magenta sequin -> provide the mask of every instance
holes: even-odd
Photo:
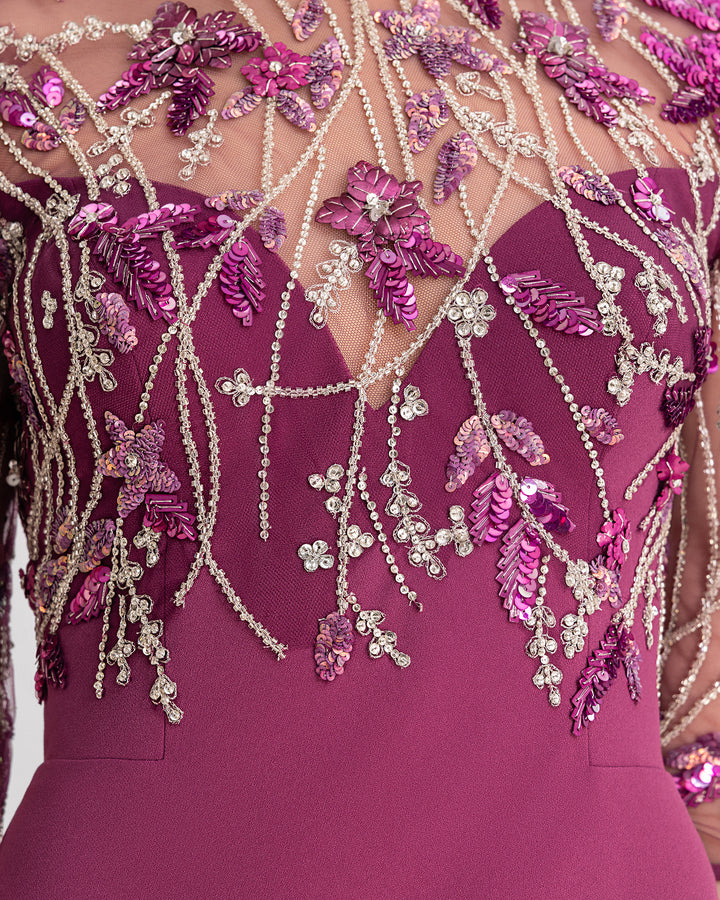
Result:
[[[381,167],[362,161],[348,170],[348,192],[326,199],[316,215],[315,220],[358,237],[358,251],[361,258],[370,264],[365,274],[369,278],[378,306],[397,323],[402,322],[412,331],[417,312],[414,288],[407,278],[407,270],[422,277],[461,274],[464,270],[463,260],[447,246],[429,237],[429,216],[419,206],[417,196],[422,188],[422,182],[400,182]]]
[[[700,29],[716,32],[720,29],[720,20],[717,16],[717,3],[712,0],[706,3],[701,0],[644,0],[648,6],[661,9],[678,18],[686,20]]]
[[[622,507],[618,507],[612,512],[610,521],[604,522],[596,538],[599,546],[604,550],[605,564],[610,570],[617,570],[623,565],[629,552],[630,523]]]
[[[117,215],[111,205],[103,203],[90,203],[83,206],[69,223],[68,232],[77,241],[84,240],[93,241],[92,253],[103,261],[113,281],[125,288],[138,307],[146,309],[153,319],[163,317],[170,322],[175,322],[175,304],[170,283],[147,245],[149,241],[156,239],[165,231],[193,220],[196,210],[188,204],[167,204],[149,212],[129,218],[121,225],[117,225]]]
[[[498,0],[462,0],[463,3],[471,13],[479,19],[482,23],[495,30],[499,29],[501,24],[504,13],[500,8]]]
[[[18,402],[23,408],[28,421],[34,429],[39,430],[40,423],[26,370],[18,352],[13,337],[8,329],[2,334],[2,347],[8,366],[10,376],[13,382],[13,392]]]
[[[609,42],[617,39],[623,26],[628,22],[628,12],[622,0],[593,0],[593,12],[596,17],[597,29],[604,40]]]
[[[564,182],[570,186],[578,194],[588,199],[607,205],[615,204],[620,199],[620,195],[605,175],[599,176],[584,169],[578,165],[571,165],[558,168],[558,173]]]
[[[682,491],[682,486],[684,477],[689,468],[689,464],[672,451],[656,465],[655,471],[662,488],[656,500],[656,506],[658,510],[662,509],[674,495],[679,495]]]
[[[613,446],[623,440],[624,436],[618,425],[617,420],[607,411],[603,408],[593,408],[585,406],[580,409],[582,423],[590,435],[603,444]]]
[[[514,301],[520,310],[528,314],[539,324],[570,334],[577,334],[584,337],[602,331],[602,324],[596,310],[587,306],[584,298],[580,297],[560,283],[556,283],[542,278],[538,270],[506,275],[500,282],[500,288],[506,296],[513,296]]]
[[[508,528],[513,499],[512,490],[506,478],[502,474],[498,473],[489,478],[473,492],[474,499],[471,504],[471,510],[469,517],[471,524],[469,532],[474,543],[479,545],[485,542],[495,542]]]
[[[122,296],[116,293],[100,292],[95,298],[98,308],[98,317],[100,330],[107,336],[110,343],[123,353],[129,352],[137,346],[138,340],[135,329],[130,323],[130,311]]]
[[[623,623],[609,625],[598,648],[593,651],[578,681],[578,690],[572,699],[572,732],[578,735],[582,729],[595,719],[605,695],[623,667],[626,675],[630,697],[635,702],[639,701],[641,694],[639,675],[640,654],[632,634]]]
[[[527,476],[522,482],[520,486],[522,500],[526,503],[535,518],[547,531],[559,534],[566,534],[574,530],[575,525],[569,517],[567,508],[562,503],[562,496],[551,483]]]
[[[546,452],[542,439],[534,432],[532,422],[510,410],[503,410],[491,417],[491,422],[497,434],[508,448],[516,452],[533,466],[548,464],[550,457]]]
[[[253,86],[254,93],[260,96],[276,97],[282,89],[292,91],[307,84],[311,61],[309,57],[298,54],[290,50],[280,41],[263,49],[263,57],[253,57],[240,71]]]
[[[323,680],[332,681],[337,675],[341,675],[352,651],[354,636],[352,623],[336,610],[319,620],[319,631],[315,641],[315,648],[314,655],[317,673]]]
[[[319,26],[322,20],[324,14],[323,5],[321,0],[301,0],[301,1],[295,12],[291,22],[291,26],[295,39],[299,41],[303,41],[309,38]]]
[[[69,624],[76,624],[94,617],[98,616],[105,605],[111,571],[107,566],[99,566],[87,574],[80,589],[70,602],[69,610],[66,620]]]
[[[664,414],[666,423],[669,428],[674,428],[683,423],[695,405],[695,389],[693,384],[686,385],[676,385],[671,388],[667,387],[664,392],[661,407]]]
[[[207,67],[226,68],[231,64],[230,54],[255,50],[260,44],[261,35],[233,22],[235,12],[219,11],[198,18],[196,10],[181,2],[166,2],[159,7],[152,21],[152,30],[146,38],[135,44],[127,58],[137,60],[108,91],[99,98],[98,107],[100,111],[113,110],[126,105],[132,100],[155,89],[170,88],[174,97],[168,109],[168,123],[173,134],[185,134],[194,120],[205,114],[214,91],[214,81],[202,70]]]
[[[444,203],[457,188],[462,180],[474,169],[478,159],[478,149],[473,139],[467,132],[461,131],[456,134],[443,145],[438,155],[438,166],[433,186],[434,202],[438,204]]]
[[[408,131],[408,143],[411,151],[416,154],[426,147],[437,130],[447,123],[449,116],[449,107],[443,90],[425,91],[412,95],[405,105],[405,111],[409,118]]]
[[[541,548],[537,535],[529,529],[521,518],[502,538],[498,568],[496,579],[501,585],[499,593],[509,614],[509,618],[511,622],[528,620],[537,596],[539,571],[542,557]]]
[[[607,600],[613,608],[617,608],[622,605],[622,597],[620,592],[618,571],[607,568],[603,562],[603,557],[600,556],[590,562],[590,572],[596,580],[595,591],[599,601]]]
[[[720,734],[714,731],[700,736],[694,741],[669,751],[664,758],[667,769],[674,770],[673,779],[683,802],[689,807],[695,807],[704,802],[711,802],[720,796]]]
[[[577,106],[585,114],[604,125],[615,125],[619,114],[608,103],[606,98],[627,97],[639,103],[654,102],[648,91],[638,85],[637,81],[610,71],[595,58],[588,48],[589,32],[587,28],[557,21],[541,13],[522,12],[520,26],[521,38],[512,45],[516,51],[536,56],[549,77],[557,81],[564,90],[569,101]]]
[[[166,494],[148,493],[145,497],[145,512],[142,525],[156,532],[166,532],[168,536],[183,540],[196,540],[197,534],[194,524],[196,517],[187,511],[187,503],[178,500],[175,494]]]
[[[38,702],[43,702],[47,697],[47,688],[48,684],[61,688],[65,686],[66,668],[63,654],[57,633],[43,639],[38,647],[36,656],[35,691]]]
[[[634,203],[638,207],[645,218],[652,221],[669,222],[674,215],[674,211],[664,204],[663,191],[659,190],[657,184],[650,176],[642,178],[637,178],[630,188]]]
[[[674,123],[695,122],[711,114],[720,104],[720,68],[718,64],[720,45],[717,35],[706,32],[700,35],[692,35],[679,42],[658,32],[643,31],[640,36],[641,42],[683,82],[684,86],[675,92],[669,102],[664,104],[661,111],[662,117]]]
[[[116,415],[105,412],[106,430],[115,445],[98,459],[97,470],[104,476],[123,479],[118,498],[117,507],[119,516],[125,518],[142,503],[149,492],[171,493],[179,489],[180,483],[174,472],[159,459],[165,437],[164,423],[157,421],[145,426],[137,433],[128,428]]]
[[[465,483],[490,452],[490,445],[478,415],[473,415],[463,422],[454,439],[456,452],[450,456],[446,469],[447,482],[445,486],[445,491],[452,492]]]
[[[392,37],[384,41],[384,50],[389,59],[406,59],[417,54],[421,62],[430,75],[439,78],[447,76],[453,62],[474,70],[483,71],[497,70],[506,71],[507,65],[475,46],[481,39],[480,35],[470,29],[439,25],[440,13],[440,0],[417,0],[410,13],[394,10],[378,11],[374,12],[374,19],[392,33]]]

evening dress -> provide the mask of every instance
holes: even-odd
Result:
[[[719,394],[712,336],[719,237],[720,24],[712,0],[532,2],[520,8],[507,0],[326,0],[181,3],[13,0],[0,8],[0,275],[3,357],[2,481],[4,586],[16,513],[30,552],[21,580],[36,621],[38,698],[44,705],[44,757],[0,842],[0,899],[34,898],[591,898],[711,900],[716,886],[703,844],[663,760],[663,750],[711,729],[720,658],[713,626],[720,568],[715,480]],[[0,604],[0,796],[8,782],[12,712],[7,589]]]

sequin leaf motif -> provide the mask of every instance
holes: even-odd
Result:
[[[105,604],[111,572],[107,566],[98,566],[85,576],[81,588],[71,600],[66,621],[70,624],[76,624],[99,615]]]
[[[473,415],[463,422],[453,440],[457,451],[450,456],[446,469],[447,482],[445,486],[445,491],[452,492],[465,483],[490,452],[490,446],[478,415]]]
[[[499,29],[502,21],[503,13],[499,6],[498,0],[462,0],[463,3],[471,13],[479,19],[482,23],[495,30]]]
[[[75,134],[86,119],[86,108],[77,98],[72,98],[58,113],[59,132],[41,119],[28,99],[15,90],[0,90],[0,117],[10,125],[25,128],[21,137],[21,143],[30,149],[40,151],[49,151],[57,148],[61,142],[61,132],[68,134]],[[40,104],[48,109],[56,109],[64,98],[65,92],[64,84],[57,72],[45,65],[29,79],[30,92]]]
[[[583,671],[578,682],[578,690],[572,699],[572,730],[574,734],[579,734],[583,728],[595,719],[606,693],[619,674],[620,669],[624,668],[627,679],[629,692],[632,700],[638,703],[641,693],[638,666],[640,659],[639,650],[632,634],[623,623],[617,624],[610,623],[598,648],[594,650],[588,660],[588,665]]]
[[[551,483],[527,476],[521,483],[520,490],[522,500],[528,506],[536,521],[542,525],[548,531],[561,535],[574,531],[575,525],[569,517],[567,508],[562,503],[562,496]]]
[[[509,614],[509,621],[527,621],[537,598],[539,572],[541,560],[541,546],[536,534],[530,530],[524,520],[520,519],[503,536],[500,551],[497,580],[501,586],[499,594]]]
[[[363,161],[348,170],[348,190],[342,195],[325,200],[315,217],[317,221],[345,231],[358,238],[358,252],[362,260],[370,264],[366,271],[379,307],[397,323],[403,322],[409,331],[415,330],[414,319],[418,316],[414,287],[407,279],[408,270],[423,277],[455,276],[465,271],[462,259],[447,246],[429,237],[429,216],[420,208],[417,197],[422,187],[421,182],[401,182],[382,168]]]
[[[129,308],[120,294],[113,292],[100,292],[94,296],[92,303],[89,307],[91,311],[91,316],[98,325],[102,333],[106,335],[111,345],[115,347],[122,353],[130,352],[138,345],[138,339],[135,329],[130,323],[130,312]]]
[[[595,58],[588,48],[589,30],[583,26],[557,21],[543,14],[523,11],[520,22],[521,38],[512,45],[516,51],[536,56],[548,76],[558,82],[570,102],[577,106],[581,112],[602,124],[609,126],[616,125],[619,113],[608,103],[606,98],[629,98],[639,103],[654,102],[654,98],[634,80],[610,71]]]
[[[594,0],[593,11],[596,17],[597,29],[604,40],[609,42],[617,39],[623,27],[628,21],[628,13],[623,0]]]
[[[203,71],[206,67],[227,68],[231,63],[230,54],[254,50],[260,45],[261,35],[234,21],[235,12],[219,11],[198,18],[196,11],[182,2],[166,2],[159,7],[153,19],[151,32],[133,47],[127,58],[136,60],[114,85],[100,97],[97,108],[101,111],[114,110],[127,105],[130,101],[155,89],[171,89],[173,98],[168,110],[168,123],[172,133],[184,135],[194,120],[206,113],[209,102],[214,93],[214,81]]]
[[[374,19],[390,31],[392,36],[384,42],[384,50],[389,59],[407,59],[416,54],[430,75],[440,79],[447,75],[453,62],[477,71],[506,70],[506,65],[475,46],[481,39],[479,34],[467,28],[439,26],[440,10],[439,0],[417,0],[410,13],[394,10],[378,11],[374,12]]]
[[[494,542],[508,529],[513,497],[512,490],[504,475],[497,473],[488,479],[474,491],[474,499],[471,504],[471,511],[469,518],[471,525],[469,531],[474,543],[479,545],[485,542]]]
[[[142,503],[148,493],[171,493],[179,489],[180,483],[174,472],[159,459],[164,441],[164,423],[157,421],[146,425],[137,433],[128,428],[116,415],[105,412],[106,431],[115,445],[97,460],[97,470],[103,475],[124,480],[119,492],[117,504],[119,517],[125,518]]]
[[[296,9],[291,22],[291,26],[295,39],[299,41],[307,40],[315,31],[321,23],[324,14],[321,0],[302,0]]]
[[[601,443],[609,446],[613,446],[623,440],[624,436],[618,425],[617,420],[603,408],[592,408],[588,406],[583,406],[580,411],[582,423],[590,435]]]
[[[676,787],[684,803],[691,808],[717,799],[720,794],[720,733],[710,732],[698,737],[696,741],[674,748],[665,755],[665,766],[671,770],[676,770],[672,775]]]
[[[317,673],[323,680],[332,681],[338,675],[343,674],[344,668],[350,657],[354,640],[353,624],[343,615],[335,610],[319,620],[319,631],[315,641],[315,648],[314,655]]]
[[[604,522],[597,536],[597,543],[604,550],[605,564],[610,570],[619,570],[625,561],[630,549],[630,523],[624,509],[619,507],[612,511],[610,520]]]
[[[533,466],[543,465],[549,462],[550,458],[546,452],[541,438],[535,433],[531,422],[525,418],[509,410],[503,410],[491,417],[491,422],[497,434],[510,449],[516,452]]]
[[[478,150],[474,141],[467,132],[461,131],[443,145],[438,155],[438,166],[433,185],[435,203],[440,204],[446,201],[457,188],[461,181],[474,169],[478,159]]]
[[[58,688],[65,687],[66,667],[58,635],[55,633],[42,639],[37,649],[36,656],[35,691],[38,701],[42,703],[47,699],[47,688],[49,683]]]
[[[585,337],[602,330],[602,324],[596,310],[587,306],[584,298],[580,297],[560,283],[556,283],[542,278],[538,270],[507,275],[500,281],[500,288],[506,296],[512,296],[515,304],[523,312],[531,316],[535,322],[558,331]]]
[[[436,131],[449,121],[449,107],[443,91],[437,90],[435,91],[423,91],[415,94],[405,103],[405,111],[409,118],[408,131],[408,144],[411,151],[417,153],[424,149],[429,143]]]
[[[76,241],[86,240],[93,243],[92,253],[103,261],[113,281],[125,288],[138,307],[146,310],[153,319],[162,317],[171,322],[175,321],[175,304],[170,283],[146,243],[160,236],[163,232],[193,220],[195,209],[187,204],[166,204],[154,210],[129,218],[121,225],[117,225],[117,215],[110,204],[90,203],[82,207],[69,223],[68,232]]]
[[[318,109],[325,109],[330,103],[341,83],[344,66],[340,45],[335,37],[330,37],[310,54],[311,65],[308,82],[313,105]]]
[[[193,541],[197,539],[197,532],[194,526],[195,516],[187,511],[187,503],[179,500],[175,494],[166,494],[148,493],[145,497],[145,513],[143,519],[143,527],[150,528],[154,531],[160,533],[165,532],[169,537]]]
[[[720,49],[718,35],[705,32],[701,35],[691,35],[681,42],[655,31],[643,31],[640,36],[641,42],[686,85],[673,93],[671,100],[662,106],[661,116],[674,123],[695,122],[711,114],[720,104],[720,67],[717,62]]]
[[[2,334],[2,349],[8,365],[10,377],[13,383],[13,392],[18,402],[22,407],[27,420],[35,430],[39,430],[40,423],[28,377],[27,372],[18,352],[13,337],[8,329]]]
[[[584,169],[577,165],[559,167],[558,173],[564,182],[570,186],[576,193],[588,199],[599,202],[605,205],[614,205],[620,198],[620,194],[613,186],[606,175],[599,176]]]
[[[700,29],[715,32],[720,31],[720,20],[717,16],[718,8],[717,0],[645,0],[648,6],[661,9],[680,19],[684,19]]]
[[[259,233],[264,246],[272,252],[279,252],[287,234],[287,227],[284,213],[279,209],[269,206],[260,215],[258,222]],[[205,205],[220,211],[227,209],[242,213],[258,205],[264,198],[263,191],[228,191],[205,200]],[[218,228],[216,224],[210,226],[204,225],[200,226],[208,231],[221,231],[222,227],[230,228],[235,226],[235,222],[226,215],[223,220],[224,225]],[[184,233],[183,238],[188,237],[192,238],[194,232],[191,227]],[[202,246],[202,244],[189,243],[184,246]],[[224,238],[210,243],[221,243]],[[228,229],[223,235],[230,234]]]
[[[693,337],[695,381],[687,385],[677,384],[665,389],[661,406],[668,427],[674,428],[683,423],[695,405],[695,394],[705,381],[709,372],[717,370],[717,358],[715,345],[711,340],[711,332],[709,328],[699,328],[694,333]]]

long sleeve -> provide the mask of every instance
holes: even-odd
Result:
[[[707,379],[696,395],[696,402],[684,425],[679,444],[680,454],[688,466],[674,511],[668,565],[667,597],[658,672],[662,713],[661,730],[664,748],[671,750],[712,732],[720,732],[720,375],[712,361]],[[691,807],[690,812],[713,863],[720,863],[720,799]],[[717,342],[718,294],[718,263],[713,270],[715,337]]]

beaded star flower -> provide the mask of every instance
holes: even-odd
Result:
[[[152,29],[147,37],[135,44],[127,58],[137,60],[98,101],[98,110],[105,111],[125,106],[133,99],[159,88],[170,88],[174,98],[168,109],[168,123],[172,133],[184,135],[194,120],[205,113],[214,91],[214,81],[202,70],[206,67],[227,68],[231,63],[230,54],[254,50],[260,45],[261,35],[238,23],[233,23],[235,12],[219,11],[198,18],[196,10],[181,2],[166,2],[159,7],[152,21]]]
[[[589,33],[587,28],[555,20],[543,14],[523,12],[520,17],[521,38],[512,45],[516,51],[536,56],[548,76],[556,81],[564,89],[566,97],[586,115],[607,126],[615,125],[619,114],[605,99],[627,97],[640,103],[654,102],[654,98],[634,80],[610,71],[596,59],[588,49]]]
[[[278,42],[263,49],[262,57],[254,57],[240,70],[251,85],[229,96],[221,113],[224,119],[240,117],[246,115],[258,106],[264,98],[273,98],[279,112],[293,124],[308,131],[314,131],[316,127],[315,115],[311,105],[296,93],[300,87],[309,86],[313,105],[321,110],[327,106],[340,84],[344,67],[341,50],[337,41],[334,37],[327,40],[309,56],[300,55],[288,49],[284,43]]]
[[[446,76],[454,62],[478,71],[506,70],[505,64],[474,45],[481,40],[480,35],[470,29],[439,25],[440,11],[440,0],[417,0],[410,13],[394,10],[376,11],[373,19],[388,29],[393,35],[383,43],[388,59],[406,59],[416,54],[429,74],[437,78]]]
[[[146,425],[137,433],[127,427],[124,422],[110,412],[105,412],[106,430],[114,442],[114,447],[102,455],[97,462],[98,471],[105,476],[125,479],[118,496],[117,506],[120,517],[125,518],[142,503],[148,493],[171,493],[179,489],[180,483],[175,473],[159,459],[164,441],[164,423],[157,421]]]
[[[397,323],[403,322],[409,331],[413,330],[417,309],[414,287],[407,280],[408,270],[423,277],[461,274],[464,270],[463,260],[446,245],[433,240],[429,235],[429,216],[419,205],[417,197],[422,187],[422,182],[400,182],[381,167],[362,161],[348,170],[348,192],[326,200],[316,215],[316,220],[358,237],[358,253],[363,261],[370,264],[365,273],[369,279],[379,307]]]

